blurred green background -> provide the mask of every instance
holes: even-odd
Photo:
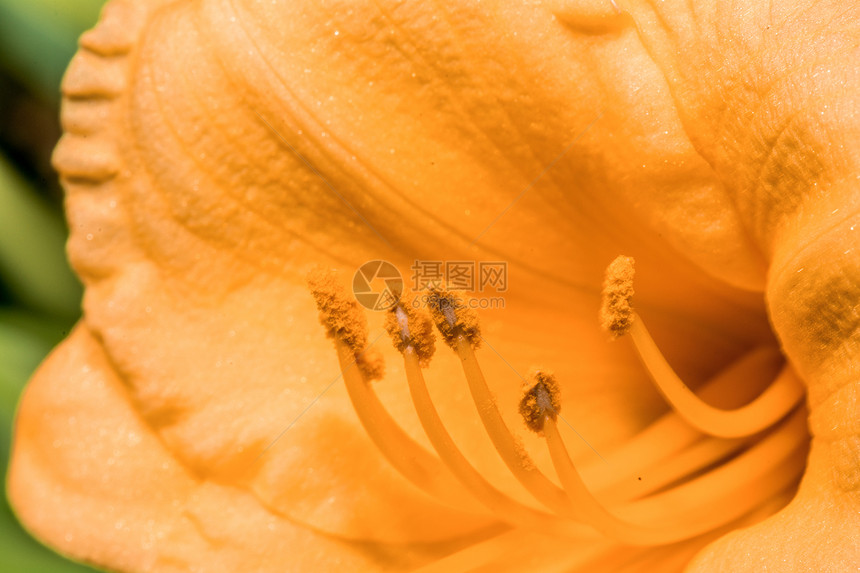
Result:
[[[59,87],[62,75],[75,51],[79,35],[94,25],[104,0],[0,0],[0,458],[5,479],[10,447],[15,406],[28,378],[43,358],[68,332],[80,313],[81,288],[66,264],[64,249],[66,233],[62,215],[62,192],[50,164],[50,154],[59,136]],[[5,573],[84,572],[94,570],[67,561],[42,546],[21,529],[13,515],[4,494],[0,508],[0,571]]]

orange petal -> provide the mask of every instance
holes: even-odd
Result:
[[[476,539],[455,540],[452,544],[400,546],[345,541],[317,533],[264,508],[250,493],[196,477],[174,459],[131,406],[122,382],[116,377],[96,339],[80,325],[40,369],[27,390],[19,408],[16,437],[9,477],[9,493],[24,524],[37,536],[50,540],[60,551],[72,557],[118,570],[133,571],[155,569],[169,571],[211,566],[221,570],[283,571],[285,565],[298,570],[327,570],[339,566],[351,570],[374,571],[414,566]]]

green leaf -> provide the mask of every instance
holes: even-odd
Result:
[[[104,0],[0,0],[0,48],[1,64],[12,71],[46,101],[58,101],[61,77],[76,49],[77,39],[81,33],[95,24]]]
[[[26,532],[19,525],[4,497],[0,506],[0,536],[3,540],[3,545],[0,549],[0,570],[8,572],[23,573],[92,573],[94,569],[69,561],[41,545]]]
[[[15,298],[27,306],[53,316],[73,318],[79,314],[81,287],[71,271],[65,257],[66,232],[62,220],[48,207],[16,172],[13,167],[0,156],[0,275]]]
[[[0,307],[0,328],[15,328],[26,336],[37,339],[46,349],[53,348],[69,333],[76,320],[58,319],[41,315],[16,307]]]
[[[5,427],[10,425],[19,396],[27,381],[40,363],[48,353],[68,332],[70,324],[47,319],[15,309],[0,309],[0,426]]]
[[[0,421],[4,426],[11,422],[11,414],[14,410],[20,393],[32,373],[50,349],[50,345],[36,335],[27,332],[19,327],[0,321]]]

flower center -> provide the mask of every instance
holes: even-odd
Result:
[[[749,381],[772,375],[779,353],[770,347],[753,350],[713,378],[696,395],[675,375],[633,308],[633,259],[620,257],[608,267],[601,314],[604,328],[616,338],[628,333],[646,369],[673,409],[603,459],[605,467],[597,464],[578,467],[571,458],[558,424],[563,421],[560,386],[554,375],[542,369],[533,370],[527,378],[519,408],[526,427],[543,437],[556,475],[544,474],[505,422],[474,352],[482,341],[477,316],[452,292],[434,289],[428,298],[430,314],[399,304],[388,312],[386,328],[396,349],[403,355],[406,379],[418,417],[434,451],[430,451],[413,440],[388,413],[376,395],[370,380],[381,377],[381,368],[367,357],[367,327],[364,315],[331,274],[315,273],[308,279],[324,326],[334,342],[346,387],[362,425],[379,450],[404,477],[449,507],[491,515],[513,527],[577,539],[607,537],[635,547],[669,544],[701,535],[747,519],[777,494],[795,486],[804,468],[806,439],[802,384],[786,365],[759,397],[749,396]],[[515,500],[488,481],[466,458],[446,429],[428,392],[423,370],[429,367],[435,348],[433,327],[457,355],[485,431],[510,472],[543,507],[538,509]],[[727,390],[753,400],[734,410],[717,409],[704,400]],[[598,484],[592,492],[585,483]],[[638,476],[648,473],[647,484]]]

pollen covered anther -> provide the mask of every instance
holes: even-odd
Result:
[[[367,380],[380,380],[384,374],[384,363],[380,352],[367,348],[368,332],[366,317],[355,300],[347,294],[346,290],[337,280],[337,276],[334,271],[317,268],[310,272],[307,277],[309,287],[318,309],[320,322],[325,327],[327,336],[346,345],[354,353],[356,365]]]
[[[308,275],[307,281],[320,313],[320,320],[329,337],[333,339],[343,380],[358,419],[372,441],[383,455],[402,476],[449,507],[481,511],[480,506],[451,475],[439,459],[411,438],[390,415],[377,396],[370,381],[383,378],[383,360],[378,348],[367,347],[367,322],[357,303],[336,280],[336,275],[333,271],[315,270]],[[408,328],[406,336],[421,329],[430,330],[431,325]],[[408,353],[414,356],[414,350]]]
[[[697,455],[669,472],[669,479],[678,482],[658,493],[637,487],[633,494],[617,496],[622,504],[609,508],[588,489],[571,459],[559,430],[560,386],[553,374],[537,368],[530,372],[518,410],[529,428],[544,438],[561,487],[548,478],[533,461],[521,441],[507,425],[482,371],[474,348],[479,337],[477,318],[455,294],[437,290],[429,301],[436,325],[458,356],[481,422],[500,457],[519,483],[549,511],[532,508],[494,486],[466,458],[444,426],[429,393],[423,370],[433,353],[434,341],[431,321],[427,314],[408,306],[394,307],[386,317],[386,329],[403,357],[405,374],[417,415],[436,454],[426,450],[397,424],[375,394],[374,385],[367,383],[371,376],[382,375],[367,343],[367,324],[357,303],[338,285],[332,272],[316,272],[308,279],[320,313],[321,322],[334,342],[345,386],[360,422],[381,453],[404,478],[449,507],[482,515],[488,510],[495,518],[517,527],[581,540],[600,534],[629,545],[661,545],[687,539],[715,529],[740,518],[758,505],[762,481],[780,478],[779,487],[789,486],[805,460],[794,435],[803,431],[804,412],[798,411],[762,442],[719,469],[698,475],[703,463],[716,461],[710,450],[684,452]],[[716,433],[749,435],[751,421],[759,428],[764,420],[778,419],[785,408],[797,402],[795,387],[785,369],[771,388],[752,403],[734,411],[716,412]],[[630,337],[661,390],[672,397],[683,384],[666,385],[673,376],[645,330],[642,319],[630,323]],[[684,402],[677,415],[685,420],[690,411],[697,411],[705,421],[715,413]],[[625,288],[631,292],[632,268]],[[653,470],[649,479],[666,477]],[[724,500],[736,498],[740,501],[728,505]]]
[[[426,313],[410,307],[398,304],[390,309],[386,315],[385,328],[391,337],[395,348],[402,353],[411,347],[417,356],[422,367],[427,367],[435,351],[435,336],[433,332],[432,322]]]
[[[367,381],[382,380],[385,375],[385,362],[381,351],[376,348],[367,348],[363,351],[355,355],[356,365]]]
[[[635,315],[631,304],[631,300],[634,293],[633,287],[634,271],[634,258],[619,255],[607,268],[602,293],[602,306],[600,312],[601,327],[615,338],[622,336],[628,332],[633,323]]]
[[[519,405],[519,411],[527,427],[540,435],[543,431],[546,418],[556,419],[561,407],[560,398],[560,387],[554,375],[541,370],[535,370],[528,376],[523,397]]]
[[[458,347],[458,337],[461,336],[465,338],[473,349],[478,348],[481,340],[480,327],[476,312],[468,307],[461,297],[450,291],[442,289],[434,289],[428,294],[427,301],[433,320],[439,332],[446,344],[456,351]]]
[[[587,526],[557,514],[540,511],[521,503],[495,487],[467,460],[446,429],[430,396],[418,358],[413,349],[408,348],[403,354],[407,380],[417,414],[428,438],[442,461],[459,482],[479,501],[499,518],[512,525],[541,531],[554,535],[572,536],[576,538],[587,538],[592,535]],[[502,456],[510,458],[511,450],[524,449],[515,443],[504,425],[497,410],[487,426],[488,418],[482,418],[491,437],[498,449],[499,439],[506,444],[500,449],[500,453],[507,452]],[[536,476],[539,472],[531,462],[518,469],[519,477],[526,473]],[[472,351],[465,337],[458,335],[459,354]],[[521,464],[523,454],[514,451],[512,456],[517,458],[517,464]],[[554,486],[562,497],[565,492]]]

